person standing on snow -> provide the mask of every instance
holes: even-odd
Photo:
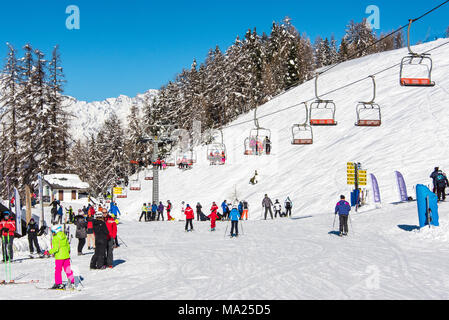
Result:
[[[144,217],[144,221],[147,222],[148,220],[148,214],[147,205],[145,202],[142,207],[142,211],[140,216],[139,218],[139,222],[141,222],[142,217]]]
[[[91,250],[91,249],[95,249],[95,237],[93,225],[94,220],[95,220],[94,216],[95,212],[93,208],[94,207],[91,207],[88,212],[88,215],[86,219],[87,223],[87,241],[88,249]]]
[[[170,201],[171,200],[167,200],[167,205],[166,209],[167,213],[167,219],[168,221],[172,221],[173,219],[170,214],[170,213],[172,209],[172,205]]]
[[[189,204],[187,204],[186,208],[184,212],[184,213],[186,217],[186,222],[185,229],[186,233],[188,231],[193,231],[193,225],[192,220],[193,222],[195,215],[194,217],[194,212],[192,208],[191,208]],[[189,224],[190,226],[190,230],[188,228]]]
[[[14,234],[16,229],[16,225],[15,220],[10,216],[9,211],[5,211],[4,214],[3,219],[0,223],[0,228],[2,239],[2,245],[3,261],[13,261],[13,248]]]
[[[447,178],[445,173],[444,173],[440,170],[438,173],[438,174],[435,179],[437,191],[438,201],[445,201],[446,196],[445,193],[445,189],[449,184],[449,182]]]
[[[208,216],[211,222],[211,231],[215,231],[216,225],[216,220],[218,217],[218,213],[217,215],[218,209],[218,207],[214,201],[210,210],[211,212]]]
[[[240,216],[240,220],[242,220],[243,208],[243,203],[241,200],[238,205],[238,209]]]
[[[160,217],[162,217],[162,221],[164,221],[164,216],[163,214],[164,210],[164,206],[161,200],[159,203],[159,205],[157,210],[158,214],[157,217],[157,221],[161,220],[160,219]]]
[[[284,203],[284,204],[286,211],[285,216],[291,217],[292,203],[292,202],[288,196],[287,198]]]
[[[82,251],[84,246],[86,242],[87,232],[87,222],[85,218],[82,214],[81,210],[80,210],[75,218],[74,222],[76,226],[76,232],[75,236],[78,240],[78,245],[77,250],[78,256],[83,255]]]
[[[275,202],[274,207],[273,205],[275,213],[275,219],[279,213],[279,217],[281,217],[282,205],[280,204],[278,199],[276,199]]]
[[[231,224],[231,237],[237,237],[238,235],[238,224],[240,217],[239,211],[238,210],[236,206],[233,206],[233,207],[229,215],[230,216]]]
[[[439,167],[435,167],[433,172],[431,173],[430,178],[432,179],[433,183],[433,193],[437,194],[437,189],[436,178],[440,170],[439,171]]]
[[[68,282],[67,289],[74,288],[74,276],[70,266],[70,245],[61,225],[56,225],[51,227],[51,231],[53,235],[52,240],[52,247],[49,251],[45,251],[44,256],[55,255],[55,283],[51,289],[57,289],[61,290],[64,289],[64,285],[62,283],[62,278],[61,274],[63,269],[69,281]]]
[[[111,202],[109,212],[113,214],[114,216],[118,218],[118,215],[121,215],[121,213],[116,202]]]
[[[57,217],[55,223],[56,224],[62,224],[63,218],[63,209],[61,205],[60,205],[57,211]]]
[[[95,219],[93,222],[93,226],[95,237],[95,252],[90,262],[90,269],[106,269],[105,263],[107,244],[108,243],[109,231],[105,222],[103,218],[103,214],[100,212],[95,213]]]
[[[335,208],[335,215],[339,214],[340,226],[340,236],[346,236],[348,233],[348,222],[349,214],[351,210],[351,207],[349,203],[345,200],[345,196],[341,194],[340,199]]]
[[[104,209],[103,214],[103,218],[107,227],[108,231],[106,250],[106,266],[109,268],[113,268],[113,251],[115,244],[115,239],[117,236],[117,225],[114,218],[111,217],[106,210],[107,209]]]
[[[242,203],[242,214],[241,219],[243,220],[245,217],[245,220],[248,220],[248,202],[245,200],[243,200]]]
[[[201,211],[202,207],[200,203],[198,202],[196,206],[197,221],[200,221]]]
[[[272,208],[273,204],[271,200],[266,193],[265,196],[262,202],[262,207],[265,208],[265,216],[264,220],[268,219],[267,218],[267,214],[269,210],[271,218],[272,220],[273,218]]]
[[[158,207],[156,203],[157,202],[153,202],[152,206],[151,207],[151,221],[155,221],[156,220],[156,216]]]
[[[31,218],[28,224],[27,229],[27,233],[29,246],[30,254],[34,254],[34,247],[36,247],[36,253],[41,254],[41,250],[39,246],[38,239],[38,227],[36,223],[35,222],[34,218]]]

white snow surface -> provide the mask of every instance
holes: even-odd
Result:
[[[404,88],[399,85],[398,66],[377,76],[377,101],[382,107],[382,128],[355,128],[355,106],[358,101],[369,100],[372,93],[370,79],[323,97],[336,100],[338,127],[314,127],[315,144],[308,146],[293,146],[290,142],[290,125],[304,121],[299,109],[292,108],[260,119],[261,126],[272,129],[273,152],[272,156],[250,157],[243,155],[243,142],[253,125],[249,123],[223,130],[228,153],[228,163],[224,166],[210,166],[206,160],[206,148],[196,148],[198,162],[189,172],[171,168],[160,173],[161,201],[172,200],[176,221],[138,222],[142,204],[151,200],[151,181],[145,181],[143,171],[139,175],[142,191],[127,191],[129,198],[117,200],[122,214],[118,230],[121,241],[126,243],[114,251],[115,268],[102,271],[89,271],[90,254],[76,257],[76,240],[72,241],[72,263],[80,270],[85,288],[74,293],[35,290],[33,285],[0,286],[0,294],[19,299],[176,299],[210,299],[214,300],[243,299],[449,299],[449,277],[445,257],[448,253],[449,230],[448,203],[440,203],[440,227],[419,229],[416,202],[393,204],[399,200],[394,173],[397,169],[404,175],[410,195],[415,198],[414,187],[417,183],[430,184],[429,175],[436,165],[446,171],[449,166],[448,129],[444,121],[449,115],[449,80],[446,75],[449,65],[449,44],[432,53],[436,86],[432,88]],[[350,187],[346,185],[346,165],[347,161],[357,161],[378,178],[383,205],[377,209],[371,202],[358,213],[352,212],[348,238],[340,238],[334,234],[334,207],[341,193],[349,197]],[[185,233],[180,208],[182,200],[194,206],[200,201],[207,215],[212,201],[233,200],[235,192],[239,199],[247,199],[250,205],[249,220],[240,224],[241,237],[234,239],[224,236],[229,222],[217,222],[217,232],[210,232],[210,222],[194,222],[195,232]],[[407,50],[403,49],[374,55],[343,63],[320,78],[320,92],[324,93],[398,63]],[[267,103],[258,110],[258,116],[284,109],[314,97],[312,80]],[[12,265],[14,275],[26,274],[22,279],[39,279],[49,287],[53,281],[53,260],[26,260]],[[292,218],[262,220],[261,202],[265,193],[282,202],[289,195],[294,204]],[[449,41],[442,39],[415,47],[415,51],[424,51]],[[247,184],[256,169],[259,174],[259,183],[254,186]],[[235,123],[252,119],[252,113],[239,118]],[[76,202],[73,206],[75,211],[82,205]],[[19,251],[17,260],[26,254]]]
[[[44,175],[44,180],[51,184],[51,185],[55,185],[59,186],[63,188],[67,188],[88,189],[90,185],[86,182],[81,181],[80,177],[78,175],[74,174],[50,174],[48,175]]]

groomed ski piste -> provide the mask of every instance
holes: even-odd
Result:
[[[310,81],[272,100],[257,110],[261,127],[272,130],[272,156],[243,156],[243,143],[253,125],[252,113],[242,116],[223,131],[229,158],[225,166],[209,166],[205,147],[196,147],[198,161],[191,170],[182,171],[175,167],[160,173],[161,201],[171,200],[176,221],[152,222],[138,222],[142,204],[151,200],[153,185],[140,174],[141,191],[127,191],[128,198],[117,201],[122,214],[118,230],[121,246],[114,251],[114,269],[89,271],[89,263],[92,253],[85,247],[83,256],[76,256],[76,239],[72,240],[72,263],[79,271],[84,286],[81,291],[67,292],[36,290],[33,284],[0,286],[0,295],[15,299],[95,299],[124,300],[147,299],[193,300],[266,299],[449,299],[449,276],[446,258],[449,252],[449,203],[439,204],[440,227],[419,229],[416,202],[399,203],[394,171],[399,170],[405,178],[409,195],[415,198],[414,186],[419,183],[430,185],[429,175],[435,166],[449,171],[449,130],[445,120],[449,118],[448,39],[441,39],[414,47],[414,51],[421,52],[442,46],[430,52],[434,63],[433,78],[437,86],[430,88],[406,88],[399,85],[399,65],[376,75],[377,91],[376,102],[382,107],[382,126],[378,128],[356,127],[356,103],[371,99],[372,91],[369,75],[399,63],[408,49],[380,53],[344,63],[319,77],[319,90],[323,98],[336,101],[338,126],[332,127],[314,127],[314,145],[297,146],[291,145],[291,125],[305,121],[300,109],[289,107],[314,97],[314,80]],[[360,162],[367,171],[377,176],[383,205],[377,209],[372,200],[357,213],[352,211],[348,237],[339,238],[336,234],[338,220],[333,229],[334,209],[341,193],[348,197],[351,189],[346,183],[346,164],[351,161]],[[210,222],[194,222],[194,232],[185,233],[180,209],[182,200],[194,207],[199,201],[207,215],[212,201],[220,205],[223,200],[233,200],[234,195],[249,202],[249,220],[240,223],[240,237],[230,238],[224,234],[229,222],[217,221],[217,231],[210,232]],[[13,275],[22,279],[40,279],[40,285],[53,285],[54,259],[35,259],[12,263]],[[293,216],[289,218],[263,220],[261,203],[265,192],[272,200],[279,199],[282,204],[288,195],[293,201]],[[323,94],[360,79],[366,80],[327,95]],[[256,169],[259,173],[257,185],[248,184]],[[29,256],[26,251],[14,254],[17,260]],[[72,203],[76,212],[83,203]],[[0,277],[4,276],[4,265],[0,264]]]

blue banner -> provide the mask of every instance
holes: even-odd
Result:
[[[381,203],[381,198],[379,189],[378,184],[376,177],[372,174],[370,174],[372,186],[374,201],[376,203]]]
[[[408,201],[408,197],[406,185],[403,177],[401,173],[397,171],[395,171],[396,176],[397,180],[398,189],[399,191],[400,201]]]

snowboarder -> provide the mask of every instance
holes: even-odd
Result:
[[[211,222],[211,231],[215,231],[216,225],[216,221],[218,217],[217,213],[218,211],[218,207],[214,201],[210,210],[211,212],[208,216]]]
[[[185,231],[189,231],[193,231],[193,227],[192,220],[193,222],[195,215],[194,217],[194,212],[192,208],[191,208],[189,204],[188,203],[184,212],[185,216],[186,216],[186,220]],[[190,230],[188,228],[189,224],[190,226]]]
[[[341,194],[340,199],[335,208],[335,215],[339,214],[340,226],[340,236],[346,236],[348,233],[348,222],[349,214],[351,210],[351,207],[349,203],[345,200],[345,196]]]
[[[274,206],[275,215],[275,219],[279,213],[279,217],[281,217],[282,205],[280,204],[278,199],[276,199],[273,208]]]
[[[148,214],[147,205],[145,202],[142,207],[142,211],[140,216],[139,218],[139,222],[141,222],[142,217],[144,217],[144,221],[146,222],[148,221],[147,216]]]
[[[268,219],[267,218],[267,214],[269,210],[271,218],[272,220],[273,218],[272,208],[273,204],[271,200],[266,193],[265,196],[262,202],[262,207],[265,208],[265,216],[264,220]]]
[[[196,206],[197,221],[200,221],[201,217],[202,209],[202,205],[198,202]]]
[[[285,209],[286,209],[285,216],[291,217],[292,203],[292,202],[288,196],[284,203]]]
[[[36,253],[41,254],[41,250],[39,246],[38,239],[38,227],[36,223],[35,222],[34,218],[31,218],[28,224],[27,229],[27,233],[29,246],[30,254],[34,254],[34,247],[36,247]]]
[[[161,216],[162,220],[163,222],[164,220],[164,216],[163,214],[164,210],[164,206],[162,202],[160,200],[159,205],[157,210],[158,214],[157,217],[157,221],[161,220],[160,219]]]
[[[100,212],[95,213],[95,219],[93,222],[93,227],[95,235],[95,252],[90,262],[90,269],[106,269],[105,263],[106,253],[107,244],[109,235],[109,231],[105,222],[103,218],[103,214]]]
[[[4,262],[13,260],[13,249],[14,233],[16,229],[16,225],[15,220],[10,216],[9,211],[5,211],[4,214],[3,219],[0,223],[0,229],[2,237],[2,246],[3,260]]]
[[[86,218],[82,215],[82,211],[80,209],[78,213],[78,214],[74,219],[74,223],[76,226],[76,231],[75,236],[78,240],[77,252],[78,256],[83,255],[82,251],[84,246],[86,242],[87,234],[87,223]]]
[[[233,206],[233,207],[230,213],[231,227],[231,237],[237,237],[238,235],[238,224],[240,217],[240,215],[236,206]]]
[[[242,215],[241,219],[243,220],[245,216],[245,220],[248,220],[248,202],[245,200],[243,200],[242,203]]]
[[[61,225],[55,225],[51,227],[51,231],[53,235],[52,242],[52,249],[48,251],[45,251],[44,256],[55,255],[55,283],[51,289],[57,289],[61,290],[64,289],[64,285],[62,283],[62,278],[61,274],[63,269],[68,279],[67,289],[74,288],[74,277],[73,272],[70,265],[70,245]]]
[[[250,179],[249,183],[253,185],[257,184],[258,183],[257,178],[258,174],[256,169],[254,176]]]
[[[444,173],[440,170],[438,173],[438,174],[435,179],[437,191],[438,201],[445,201],[446,196],[445,193],[445,189],[449,184],[448,180],[445,173]]]
[[[435,167],[433,172],[431,173],[430,178],[432,179],[433,183],[433,191],[436,195],[437,192],[437,189],[436,178],[440,170],[439,171],[439,167]]]
[[[103,211],[103,218],[107,227],[108,231],[107,241],[106,248],[106,264],[108,268],[113,268],[113,250],[115,246],[115,240],[117,236],[117,225],[114,218],[111,217],[106,210],[105,208]]]

